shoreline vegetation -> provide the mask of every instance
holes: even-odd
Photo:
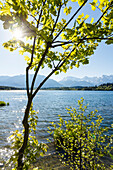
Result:
[[[59,153],[63,151],[59,150],[61,151],[56,151],[56,148],[54,142],[51,142],[47,144],[48,146],[48,150],[46,154],[42,157],[39,157],[35,163],[34,162],[30,170],[35,167],[38,167],[39,169],[39,170],[43,169],[44,170],[65,170],[70,169],[70,167],[63,164],[62,161],[60,161]],[[106,168],[106,170],[107,170],[111,169],[109,168],[112,164],[113,166],[113,160],[110,156],[106,155],[105,156],[101,158],[100,162],[103,162]]]
[[[0,101],[0,107],[8,105],[6,106],[9,106],[9,102],[7,103],[3,101]]]
[[[92,86],[88,87],[86,86],[81,86],[67,87],[55,87],[41,88],[41,90],[69,90],[84,91],[113,91],[113,83],[105,83],[107,84],[102,84],[98,86]],[[0,86],[0,90],[26,90],[26,88],[11,87],[7,86]]]
[[[25,90],[25,88],[12,87],[8,86],[0,86],[0,90]]]
[[[62,161],[60,161],[59,153],[63,151],[60,150],[60,151],[57,150],[56,152],[56,147],[54,142],[51,142],[47,144],[48,148],[47,152],[43,155],[45,156],[40,156],[37,160],[37,161],[33,163],[30,169],[31,170],[34,168],[38,167],[39,170],[65,170],[70,169],[70,167],[63,164]],[[111,158],[109,158],[111,157],[107,155],[101,158],[101,162],[103,162],[105,164],[106,170],[109,170],[109,168],[112,164],[113,166],[113,159]],[[0,163],[0,168],[3,168],[4,167],[4,163],[1,163],[0,161],[1,165]],[[8,167],[6,168],[9,170],[11,170]]]

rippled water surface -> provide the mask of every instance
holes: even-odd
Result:
[[[110,126],[113,122],[113,91],[40,91],[34,100],[34,108],[36,111],[39,110],[39,114],[38,115],[39,119],[37,131],[37,136],[39,140],[39,142],[47,142],[46,139],[50,136],[47,132],[47,127],[50,126],[50,122],[54,121],[58,121],[58,115],[61,114],[65,119],[69,118],[66,112],[66,108],[70,106],[74,107],[78,107],[77,104],[77,100],[81,98],[82,97],[85,99],[84,104],[89,104],[88,109],[90,111],[97,109],[99,111],[98,114],[102,115],[103,119],[104,118],[102,126]],[[2,149],[8,146],[8,143],[7,139],[10,135],[12,131],[21,128],[21,123],[26,104],[27,100],[26,91],[0,91],[0,101],[2,101],[9,102],[10,106],[0,107],[0,149]]]

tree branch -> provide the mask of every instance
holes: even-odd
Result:
[[[85,37],[81,39],[80,40],[80,41],[87,40],[95,39],[96,40],[113,40],[112,37],[102,37],[104,38],[98,37],[88,37],[90,38]],[[72,43],[77,43],[73,41],[74,42],[71,41],[67,41],[69,42],[63,42],[60,44],[58,44],[51,46],[51,48],[60,47],[60,46]]]
[[[54,69],[56,67],[54,61],[52,61],[53,63]]]
[[[32,96],[33,96],[33,99],[37,93],[43,85],[49,78],[50,76],[51,78],[51,75],[55,73],[56,70],[57,72],[58,68],[56,66],[55,69],[53,69],[49,75],[44,79],[36,89]]]
[[[52,36],[52,32],[53,33],[57,23],[60,15],[61,7],[62,7],[61,2],[60,4],[57,16],[56,20],[54,25],[50,36]]]
[[[68,55],[62,62],[59,66],[59,68],[65,63],[66,59],[68,59],[73,51],[75,50],[75,46],[70,52]],[[78,44],[79,46],[79,43]]]
[[[40,21],[42,14],[43,10],[41,8],[41,10],[37,24],[37,27],[36,28],[40,27],[39,26]],[[31,93],[32,95],[33,88],[35,81],[36,78],[33,78],[32,84],[31,87]],[[46,0],[45,1],[44,3],[43,1],[43,7],[45,5],[46,1]],[[34,50],[32,50],[32,56],[34,54]],[[35,39],[35,43],[36,41],[36,35],[34,39]],[[34,75],[34,77],[35,77],[35,76]]]
[[[80,7],[74,14],[66,24],[59,32],[53,40],[54,43],[55,39],[59,38],[58,37],[67,26],[73,19],[83,7],[86,3],[88,0],[85,0],[84,2]]]
[[[38,72],[44,60],[50,46],[49,42],[48,44],[47,42],[47,46],[43,55],[42,56],[42,57],[39,63],[34,75],[31,87],[31,94],[32,94],[35,82]]]
[[[31,14],[27,14],[30,16],[33,18],[34,18],[34,19],[37,23],[38,21],[36,18],[37,17],[35,17]]]
[[[95,24],[96,26],[99,22],[103,17],[108,10],[111,6],[113,4],[113,0],[103,13],[100,17]]]
[[[75,43],[71,41],[66,41],[68,42],[63,42],[59,44],[53,45],[50,47],[53,48],[58,47],[64,45],[72,43]]]
[[[111,38],[107,37],[102,38],[100,37],[91,37],[87,38],[88,37],[81,39],[81,41],[84,40],[89,40],[93,39],[98,40],[113,40],[113,37],[109,37]]]
[[[34,39],[32,51],[30,64],[29,64],[27,68],[26,66],[26,82],[27,94],[29,97],[29,77],[28,73],[29,75],[29,70],[32,64],[33,60],[34,51],[35,47],[36,37],[35,35]]]

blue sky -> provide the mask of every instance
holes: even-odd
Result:
[[[90,56],[90,61],[88,65],[82,65],[78,68],[73,68],[75,69],[70,70],[65,74],[66,73],[62,73],[56,76],[57,75],[53,75],[51,78],[58,80],[60,80],[64,77],[69,76],[81,77],[88,76],[92,77],[95,76],[99,77],[103,75],[113,75],[113,45],[106,45],[103,41],[98,47],[94,55]],[[26,74],[25,73],[26,62],[24,61],[24,57],[25,56],[19,55],[18,51],[10,52],[7,50],[3,48],[2,43],[5,42],[11,38],[11,34],[9,34],[9,31],[3,29],[2,23],[0,20],[0,76],[6,75],[11,76],[22,74]],[[46,67],[45,69],[40,72],[40,74],[45,75],[50,72],[49,71]]]

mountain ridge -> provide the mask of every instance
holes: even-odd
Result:
[[[108,75],[110,76],[106,75],[102,75],[101,77],[95,77],[97,76],[93,77],[90,77],[86,76],[82,78],[72,77],[68,76],[70,77],[66,77],[60,81],[58,82],[64,86],[67,86],[68,84],[68,87],[72,87],[74,83],[75,84],[77,85],[77,86],[81,84],[83,85],[81,86],[91,86],[100,85],[106,83],[113,83],[113,75]],[[79,82],[79,84],[77,84],[77,79]]]
[[[0,86],[9,86],[14,87],[25,88],[26,84],[25,75],[18,75],[14,76],[0,76]],[[60,87],[63,86],[56,81],[52,79],[48,79],[44,85],[42,86],[45,87]],[[41,75],[38,75],[36,79],[36,83],[35,83],[34,87],[36,87],[44,80],[45,76]],[[29,83],[31,86],[33,76],[32,73],[29,77]]]
[[[104,75],[100,77],[90,77],[86,76],[82,78],[72,77],[73,76],[68,76],[64,78],[60,81],[57,81],[52,79],[48,79],[42,87],[42,88],[57,87],[67,87],[82,86],[86,86],[88,87],[102,84],[107,83],[113,83],[113,75]],[[7,86],[21,88],[25,88],[25,75],[16,75],[14,76],[0,76],[0,86]],[[38,75],[37,79],[36,80],[35,87],[36,87],[44,80],[45,76],[43,75]],[[30,83],[28,84],[31,84],[33,76],[32,73],[29,77]]]

